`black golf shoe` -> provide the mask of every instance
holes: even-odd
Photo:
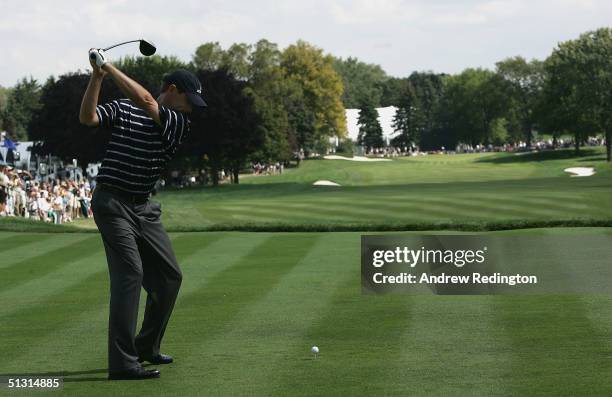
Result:
[[[156,378],[160,378],[160,373],[157,369],[148,370],[141,367],[131,369],[122,371],[117,371],[109,372],[108,380],[140,380]]]
[[[173,362],[173,357],[169,355],[162,354],[158,354],[158,355],[151,357],[139,357],[138,362],[139,362],[147,361],[153,364],[168,364]]]

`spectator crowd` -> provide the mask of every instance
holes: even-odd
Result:
[[[254,175],[275,175],[282,174],[284,167],[283,163],[278,162],[271,164],[262,164],[258,162],[252,164],[252,171]]]
[[[62,180],[58,178],[50,182],[36,180],[30,172],[13,168],[5,163],[0,163],[0,216],[29,218],[35,220],[57,224],[68,223],[82,217],[87,218],[92,216],[90,205],[93,188],[88,181],[76,181],[68,179]]]

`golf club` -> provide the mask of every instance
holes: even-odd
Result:
[[[150,56],[156,53],[156,46],[151,42],[144,39],[135,40],[127,41],[113,45],[102,49],[106,51],[115,47],[130,43],[136,42],[140,42],[139,47],[140,52],[145,56]],[[95,59],[95,55],[90,55],[91,59]]]

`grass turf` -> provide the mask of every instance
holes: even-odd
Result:
[[[389,162],[360,163],[341,160],[307,160],[298,169],[290,169],[280,176],[244,176],[240,185],[162,191],[155,199],[162,203],[164,224],[169,231],[240,230],[247,231],[414,230],[499,230],[517,228],[571,226],[609,226],[612,222],[612,165],[605,162],[605,154],[602,148],[584,150],[580,156],[575,156],[572,150],[564,150],[516,155],[511,153],[497,153],[450,155],[435,155],[396,159]],[[14,230],[59,231],[96,230],[92,219],[61,227],[9,220],[0,220],[0,230]],[[597,172],[593,177],[572,178],[562,170],[574,166],[593,166]],[[330,179],[343,185],[339,187],[311,185],[318,179]]]
[[[163,192],[155,199],[163,202],[163,222],[169,230],[254,229],[262,233],[219,232],[170,234],[185,277],[177,305],[162,350],[175,355],[177,363],[162,367],[162,379],[153,382],[121,383],[105,382],[108,276],[103,248],[98,234],[79,233],[79,226],[95,232],[91,220],[66,226],[2,219],[0,237],[0,333],[1,375],[28,374],[65,376],[66,384],[62,394],[96,396],[155,393],[185,395],[333,395],[340,394],[463,395],[611,395],[611,297],[598,295],[532,296],[361,296],[359,284],[359,233],[302,233],[298,231],[428,229],[479,230],[568,225],[576,228],[516,230],[495,233],[611,233],[610,228],[580,228],[588,225],[611,226],[612,170],[600,149],[586,151],[578,158],[569,150],[521,155],[493,154],[418,157],[379,163],[311,160],[277,177],[243,177],[241,185]],[[598,174],[587,178],[569,178],[562,169],[572,166],[594,166]],[[332,179],[342,187],[311,186],[317,179]],[[315,360],[308,350],[316,343],[322,350]],[[285,229],[295,233],[268,233]]]
[[[234,395],[611,395],[612,381],[609,375],[612,365],[612,297],[599,295],[531,296],[369,296],[360,294],[359,255],[360,233],[171,233],[173,244],[184,274],[183,286],[162,347],[176,358],[175,364],[161,367],[163,378],[150,382],[105,382],[108,277],[103,248],[99,236],[85,233],[60,234],[0,232],[0,285],[0,355],[0,376],[15,374],[41,374],[64,376],[66,383],[61,394],[99,396],[133,394]],[[611,234],[610,228],[565,229],[535,229],[528,233]],[[310,352],[311,345],[318,345],[322,351],[316,360]],[[495,234],[524,233],[528,231],[508,231]]]
[[[464,224],[496,223],[509,225],[521,221],[535,222],[565,220],[612,220],[612,166],[606,163],[603,149],[587,149],[576,158],[571,150],[516,155],[506,153],[453,155],[437,155],[397,159],[390,162],[363,163],[340,160],[308,160],[296,169],[290,169],[280,176],[244,176],[240,185],[224,185],[217,188],[188,189],[180,191],[166,190],[156,197],[163,205],[165,226],[170,230],[181,231],[210,229],[225,230],[253,230],[253,225],[272,230],[288,230],[287,225],[305,230],[326,230],[322,226],[336,228],[351,227],[355,230],[375,229],[383,225],[397,224],[404,229],[438,229],[441,223],[452,229]],[[593,166],[597,171],[593,177],[572,178],[562,170],[574,166]],[[343,186],[311,186],[318,179],[329,179]],[[93,222],[84,224],[93,228]]]

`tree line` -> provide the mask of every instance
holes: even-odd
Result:
[[[198,47],[191,61],[187,64],[175,57],[127,57],[114,62],[118,68],[134,78],[155,96],[159,95],[163,73],[179,68],[191,70],[201,81],[208,108],[192,118],[192,132],[179,150],[170,168],[199,170],[208,168],[213,184],[218,183],[218,170],[228,171],[234,183],[238,183],[239,171],[251,162],[271,163],[291,161],[301,149],[307,156],[310,152],[324,150],[330,137],[346,135],[346,124],[342,99],[342,81],[333,68],[333,57],[305,42],[299,41],[281,51],[277,45],[266,40],[261,40],[254,45],[234,44],[224,51],[217,42],[206,43]],[[79,124],[77,116],[81,99],[89,78],[89,73],[76,72],[48,79],[42,87],[30,87],[39,98],[36,108],[30,108],[30,120],[27,126],[27,137],[38,142],[34,150],[38,153],[50,153],[65,158],[76,158],[82,166],[102,159],[109,132],[101,129],[93,131]],[[99,104],[123,96],[111,79],[106,79],[102,85]],[[33,80],[22,80],[12,91],[16,93],[24,83]],[[18,137],[19,130],[13,130]]]
[[[355,81],[345,84],[344,99],[360,109],[359,124],[360,128],[359,143],[368,148],[378,148],[384,145],[381,129],[376,118],[375,106],[398,106],[393,122],[396,133],[391,145],[403,147],[418,147],[423,150],[455,147],[458,143],[494,145],[523,142],[530,147],[535,132],[550,134],[554,140],[565,134],[573,135],[576,152],[589,137],[602,134],[606,140],[607,160],[611,161],[612,121],[612,28],[602,28],[581,35],[576,39],[560,43],[545,60],[527,60],[519,56],[508,58],[496,63],[496,69],[469,68],[455,75],[414,72],[406,79],[386,78],[377,65],[369,65],[350,59],[343,61],[344,79],[360,78],[363,83],[357,90],[352,88]]]
[[[184,62],[175,57],[126,57],[115,62],[119,68],[157,95],[163,74],[173,69],[184,68],[193,71],[201,81],[209,108],[192,123],[193,129],[188,141],[175,158],[175,167],[197,169],[208,168],[215,179],[217,170],[228,170],[237,184],[239,170],[251,161],[266,163],[291,161],[300,150],[306,154],[326,151],[330,137],[346,138],[345,108],[359,108],[360,144],[369,148],[382,147],[382,131],[377,121],[376,107],[394,106],[398,108],[393,122],[396,132],[392,145],[430,150],[442,148],[452,148],[459,143],[476,144],[530,143],[535,131],[557,136],[573,134],[577,151],[584,140],[596,134],[605,134],[609,161],[612,129],[612,29],[602,28],[557,45],[547,59],[529,61],[519,56],[497,62],[495,69],[469,68],[455,75],[416,71],[406,78],[389,77],[379,65],[364,63],[355,58],[337,58],[302,40],[283,49],[268,40],[261,40],[254,44],[236,43],[225,49],[216,42],[205,43],[197,47],[190,62]],[[39,141],[35,150],[41,153],[51,153],[67,159],[77,158],[81,165],[101,160],[108,137],[102,129],[93,131],[78,124],[78,108],[89,77],[87,72],[75,72],[50,78],[42,85],[30,77],[22,79],[12,89],[0,88],[0,128],[7,130],[10,139]],[[108,78],[103,84],[100,103],[122,96],[119,91]]]

